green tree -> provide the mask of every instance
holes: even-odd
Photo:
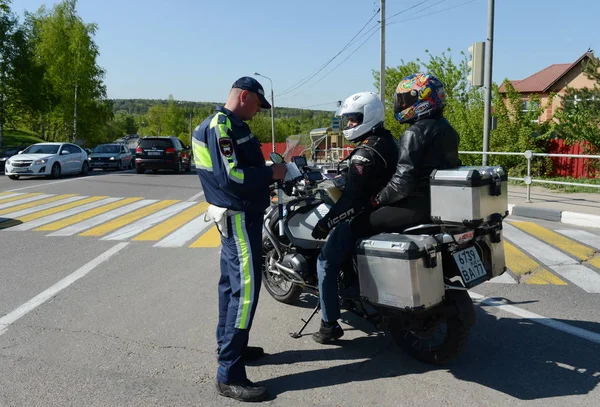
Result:
[[[97,64],[98,48],[92,39],[98,27],[94,24],[85,24],[77,14],[76,10],[77,0],[64,0],[48,12],[43,6],[36,14],[29,17],[33,27],[36,58],[44,68],[44,77],[48,83],[57,102],[47,116],[52,128],[48,138],[63,140],[74,138],[83,139],[93,138],[92,129],[103,123],[97,122],[105,119],[105,115],[98,115],[98,111],[104,111],[106,91],[103,81],[104,72]]]
[[[583,71],[588,78],[594,81],[594,88],[574,89],[569,87],[561,98],[562,99],[561,108],[556,112],[555,117],[558,121],[557,130],[559,137],[565,139],[568,143],[581,142],[586,142],[587,153],[596,154],[600,151],[600,66],[600,62],[597,58],[593,57],[584,65]]]

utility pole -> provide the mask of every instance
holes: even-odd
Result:
[[[72,142],[75,143],[77,138],[77,102],[78,86],[76,83],[75,87],[74,96],[74,113],[73,122],[74,120],[73,127],[73,138]]]
[[[385,109],[385,48],[385,0],[380,0],[380,63],[380,99],[383,104]]]
[[[484,166],[488,165],[488,155],[485,153],[489,152],[490,131],[491,125],[491,109],[492,91],[491,87],[492,83],[493,47],[494,17],[495,0],[489,0],[488,7],[488,14],[487,37],[485,49],[485,76],[484,113],[484,126],[483,149],[483,156],[482,165]]]

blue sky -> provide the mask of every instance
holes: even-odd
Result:
[[[285,0],[226,0],[220,1],[190,0],[78,0],[78,12],[84,21],[96,23],[99,27],[95,40],[100,50],[99,65],[106,70],[105,82],[109,98],[142,98],[165,99],[171,94],[177,100],[223,102],[231,85],[239,77],[257,71],[273,79],[276,106],[335,110],[335,101],[362,90],[378,91],[373,85],[372,69],[380,70],[379,31],[358,48],[368,36],[362,36],[380,19],[378,14],[352,44],[308,83],[291,92],[283,93],[317,70],[341,50],[375,13],[379,6],[379,0],[307,0],[296,2]],[[599,51],[600,39],[597,17],[600,13],[600,2],[592,0],[496,0],[493,81],[498,82],[505,78],[522,79],[552,64],[573,62],[590,47]],[[475,41],[485,41],[488,0],[386,0],[386,66],[395,66],[419,58],[426,59],[425,49],[436,55],[450,48],[455,59]],[[21,17],[24,11],[36,11],[42,4],[51,7],[56,1],[32,0],[13,0],[12,10]],[[270,90],[269,80],[259,78],[268,94]],[[423,4],[397,15],[391,16],[423,2]]]

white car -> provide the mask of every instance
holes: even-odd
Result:
[[[14,180],[18,179],[22,176],[48,176],[54,178],[58,178],[63,174],[71,174],[78,173],[84,175],[88,174],[89,166],[87,158],[87,153],[77,145],[69,143],[38,143],[30,146],[18,154],[11,157],[6,161],[5,169],[5,173],[9,178]]]

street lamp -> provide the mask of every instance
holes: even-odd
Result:
[[[274,102],[273,85],[272,81],[269,77],[262,75],[258,72],[254,72],[254,75],[263,77],[269,80],[271,84],[271,114],[272,136],[272,151],[274,152],[276,151],[275,146],[275,133],[274,112]]]

